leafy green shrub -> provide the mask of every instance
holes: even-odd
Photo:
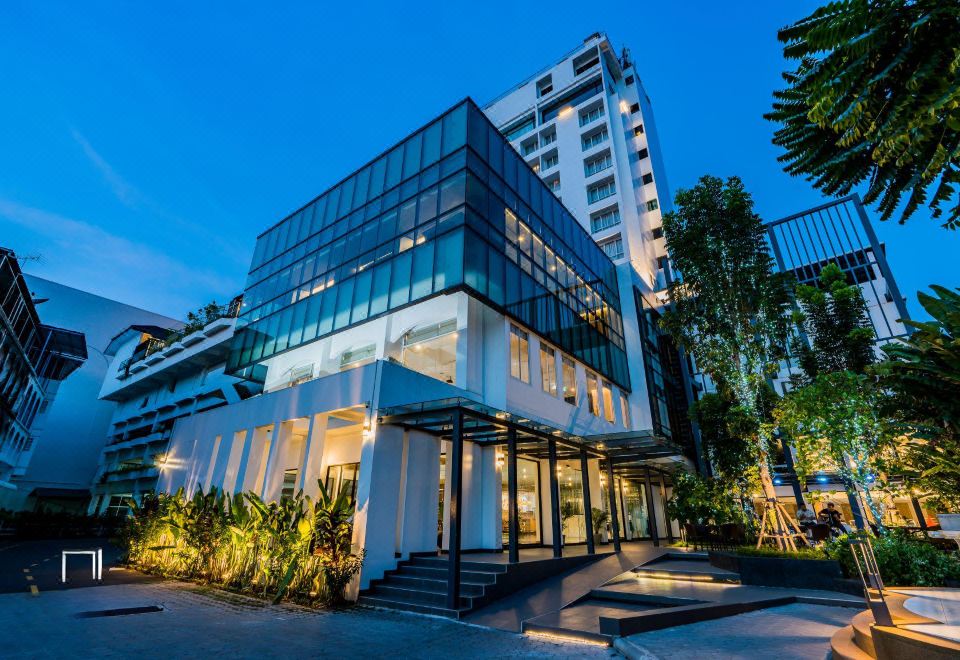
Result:
[[[738,506],[732,492],[720,481],[680,471],[673,476],[674,485],[673,493],[666,506],[668,516],[678,521],[695,524],[743,522],[743,512]]]
[[[957,553],[945,553],[932,544],[898,530],[891,530],[891,532],[877,538],[870,538],[881,577],[885,584],[892,586],[945,586],[947,580],[955,581],[960,579],[960,558]],[[825,545],[826,555],[840,562],[845,574],[849,577],[858,577],[857,567],[850,548],[849,536],[843,535]]]
[[[346,587],[362,566],[364,552],[353,554],[350,547],[353,511],[345,492],[334,498],[329,497],[321,482],[320,495],[316,503],[302,494],[268,503],[252,493],[229,495],[215,489],[186,498],[182,488],[175,493],[145,497],[139,506],[134,506],[132,515],[120,536],[128,561],[140,570],[166,576],[185,578],[272,598],[275,602],[285,598],[336,605],[342,602]]]

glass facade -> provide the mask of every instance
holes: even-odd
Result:
[[[232,372],[337,331],[441,293],[464,289],[624,387],[629,389],[615,266],[476,106],[467,99],[258,237],[228,367]]]

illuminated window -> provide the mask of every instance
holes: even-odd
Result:
[[[356,491],[359,469],[359,463],[347,463],[349,464],[333,465],[328,467],[325,485],[327,493],[331,498],[335,498],[342,492],[346,494],[346,498],[350,505],[354,504],[356,500]]]
[[[627,395],[623,391],[619,391],[619,395],[621,407],[621,411],[623,426],[627,428],[631,428],[629,407],[629,403]]]
[[[510,332],[510,338],[511,376],[525,383],[530,383],[529,362],[529,345],[528,334],[515,326],[511,325]]]
[[[454,383],[456,375],[456,318],[410,330],[404,335],[401,359],[403,365],[415,371],[448,383]]]
[[[545,345],[541,344],[540,351],[540,362],[542,387],[543,391],[554,397],[557,393],[557,379],[555,355],[553,349]]]
[[[600,416],[600,401],[599,386],[597,377],[591,373],[587,373],[586,377],[588,408],[592,414],[598,417]]]
[[[611,423],[615,423],[615,413],[613,399],[612,385],[608,382],[604,381],[602,390],[603,398],[603,402],[604,416],[607,421]]]
[[[575,366],[572,360],[565,357],[562,360],[563,395],[564,401],[572,405],[576,406],[578,401]]]

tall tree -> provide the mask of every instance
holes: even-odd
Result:
[[[875,333],[870,325],[867,307],[859,286],[848,282],[845,274],[836,264],[830,263],[822,269],[819,279],[820,287],[799,284],[796,289],[796,298],[801,310],[796,319],[804,337],[796,337],[793,348],[807,381],[814,379],[820,374],[846,370],[862,374],[868,365],[875,361],[874,347]]]
[[[867,182],[866,203],[878,201],[883,220],[889,219],[905,197],[902,222],[927,203],[935,219],[944,216],[944,227],[960,228],[960,209],[955,186],[960,180],[960,2],[956,0],[840,0],[826,5],[778,33],[786,58],[798,61],[796,69],[783,74],[788,88],[774,93],[773,111],[765,116],[780,125],[773,142],[787,151],[780,159],[788,173],[805,176],[827,195],[848,194],[854,187]]]
[[[875,361],[874,344],[875,334],[870,324],[866,305],[859,285],[849,282],[840,267],[832,263],[823,268],[819,277],[819,286],[798,285],[795,294],[801,311],[795,316],[803,335],[796,336],[793,348],[803,373],[793,379],[794,389],[784,396],[774,412],[774,419],[791,444],[795,454],[794,470],[802,483],[815,467],[826,467],[840,474],[851,502],[862,493],[876,520],[883,518],[879,503],[873,500],[870,490],[876,481],[884,450],[889,447],[891,432],[890,421],[877,410],[883,395],[865,374],[866,367]]]
[[[881,411],[882,392],[877,389],[870,377],[847,370],[819,373],[811,382],[788,393],[782,398],[774,412],[774,419],[781,431],[787,435],[796,453],[794,467],[798,478],[803,483],[813,470],[825,465],[840,474],[849,496],[855,498],[862,493],[878,524],[882,519],[882,506],[872,498],[871,489],[877,480],[883,460],[889,453],[894,436],[894,427]]]
[[[668,250],[680,274],[668,291],[673,305],[661,321],[662,326],[695,360],[699,368],[714,380],[719,390],[729,393],[736,415],[755,422],[754,450],[766,498],[775,498],[768,457],[768,434],[763,423],[763,393],[778,370],[779,360],[784,356],[789,322],[788,276],[774,273],[762,223],[753,209],[753,200],[738,177],[731,177],[725,182],[715,177],[704,175],[692,189],[678,191],[675,201],[675,211],[664,216],[663,225]]]
[[[935,296],[922,292],[918,296],[922,306],[933,319],[926,322],[904,321],[915,330],[905,341],[888,344],[884,349],[887,359],[871,369],[878,374],[882,386],[893,392],[892,409],[904,423],[910,439],[901,454],[902,465],[915,479],[916,485],[935,497],[935,504],[943,511],[960,511],[960,289],[953,290],[933,285]]]

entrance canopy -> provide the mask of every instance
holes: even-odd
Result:
[[[524,416],[499,410],[464,397],[457,397],[385,408],[380,410],[378,423],[397,425],[449,439],[453,431],[454,421],[458,416],[462,419],[461,429],[462,439],[483,445],[507,444],[511,432],[516,434],[517,444],[524,447],[524,453],[535,455],[540,450],[547,457],[543,442],[554,440],[559,454],[579,455],[583,449],[591,456],[611,461],[619,470],[654,462],[684,462],[680,447],[664,437],[647,430],[588,435],[573,434],[550,425]],[[533,451],[525,450],[528,445],[533,445]]]

